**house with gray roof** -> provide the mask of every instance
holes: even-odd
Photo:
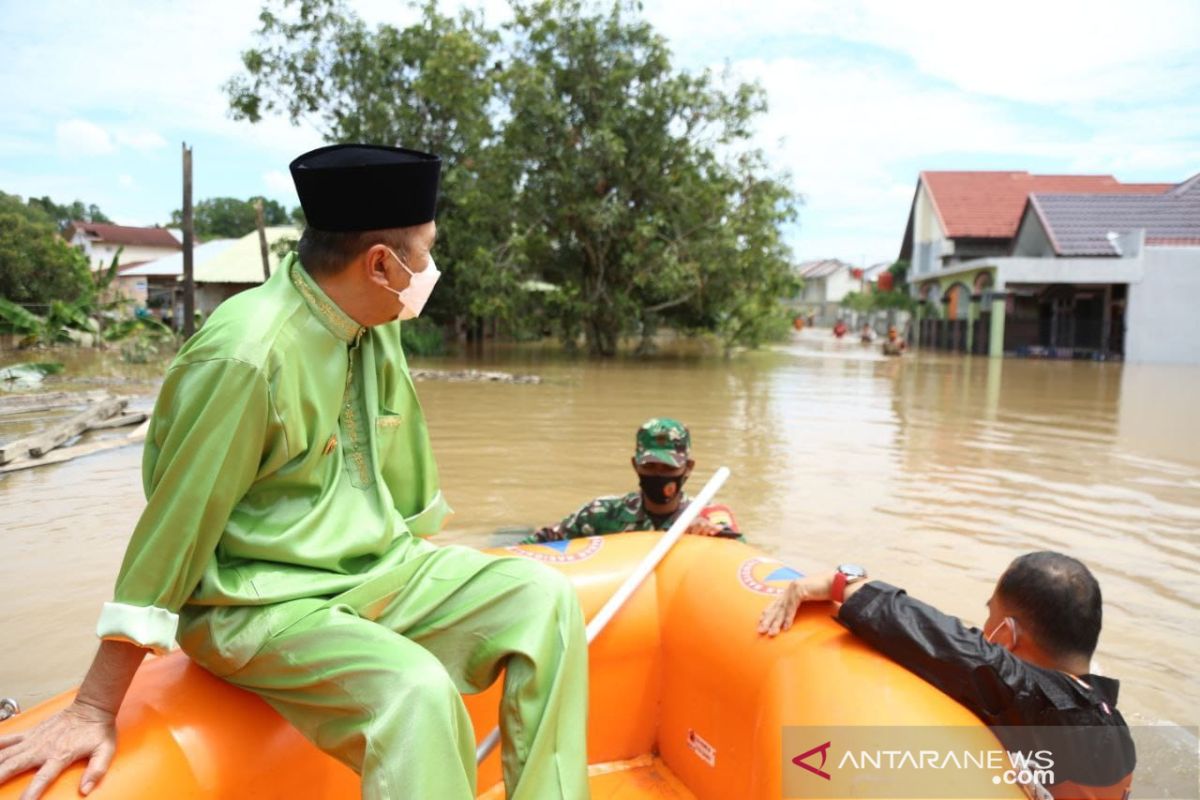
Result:
[[[1126,185],[1123,192],[1069,191],[1029,192],[1007,253],[942,263],[915,283],[923,303],[917,343],[924,346],[994,355],[1012,354],[1044,357],[1121,358],[1131,361],[1200,364],[1200,179],[1200,175],[1164,189],[1150,184]]]
[[[796,274],[803,280],[803,289],[792,305],[799,313],[812,316],[816,325],[832,325],[841,314],[841,302],[849,292],[862,290],[862,276],[856,276],[856,269],[850,264],[837,259],[820,259],[803,262],[795,267]]]

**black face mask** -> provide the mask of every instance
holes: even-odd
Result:
[[[687,478],[682,476],[647,475],[639,475],[640,488],[644,495],[651,501],[657,504],[666,504],[679,497],[683,484]],[[668,498],[665,493],[665,487],[673,483],[677,486],[673,496]]]

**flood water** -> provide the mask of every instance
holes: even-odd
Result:
[[[1079,557],[1095,571],[1105,594],[1105,617],[1098,658],[1101,671],[1122,680],[1120,705],[1130,723],[1168,720],[1194,726],[1200,718],[1198,575],[1200,571],[1200,369],[1111,364],[994,360],[930,354],[887,359],[854,343],[835,342],[823,331],[806,331],[790,343],[730,360],[698,354],[605,362],[567,358],[552,347],[505,347],[472,359],[420,359],[418,367],[489,368],[542,375],[540,386],[427,382],[419,385],[447,495],[457,511],[442,540],[484,545],[499,528],[547,524],[596,494],[625,492],[636,487],[629,461],[635,428],[648,416],[674,415],[691,426],[697,463],[694,492],[720,464],[733,470],[720,499],[732,506],[751,542],[803,571],[851,560],[951,612],[980,623],[995,579],[1012,557],[1034,549],[1056,549]],[[93,626],[142,505],[138,446],[0,478],[0,585],[4,587],[0,632],[0,693],[30,705],[78,683],[94,649]],[[98,363],[76,361],[44,388],[111,386],[149,408],[161,364],[132,370],[109,357]],[[0,417],[0,441],[20,433],[21,425]]]

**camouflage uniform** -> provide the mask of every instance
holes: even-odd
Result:
[[[522,541],[522,543],[536,543],[632,531],[667,530],[683,512],[691,500],[682,492],[680,503],[674,512],[664,517],[652,516],[645,507],[642,492],[637,490],[622,496],[605,496],[594,499],[555,525],[544,527]],[[667,418],[654,418],[643,424],[636,434],[635,460],[637,464],[660,463],[676,468],[685,467],[690,457],[690,435],[683,423]]]
[[[666,530],[682,513],[689,501],[685,493],[677,510],[669,516],[657,518],[651,516],[645,509],[640,490],[621,496],[607,496],[594,499],[555,525],[544,527],[525,539],[523,543],[543,542],[631,531],[654,530]]]

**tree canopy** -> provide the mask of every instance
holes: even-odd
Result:
[[[96,203],[86,204],[80,200],[76,200],[71,203],[63,205],[57,204],[48,195],[40,198],[29,198],[27,204],[31,207],[39,209],[51,218],[57,225],[60,230],[64,230],[71,222],[78,221],[93,223],[112,223],[111,219],[104,214]]]
[[[48,306],[54,300],[71,302],[87,294],[91,288],[91,275],[87,261],[81,252],[67,244],[59,234],[61,219],[50,215],[41,201],[23,202],[20,197],[0,192],[0,297],[16,303]]]
[[[257,224],[255,201],[262,199],[264,208],[264,224],[268,226],[293,224],[295,218],[277,201],[253,196],[246,200],[229,197],[217,197],[199,201],[193,208],[194,235],[202,239],[227,238],[238,238],[256,230]],[[182,210],[174,210],[169,225],[178,228],[182,223]]]
[[[669,325],[685,330],[717,332],[728,344],[758,344],[784,321],[780,298],[793,294],[795,282],[780,229],[796,215],[798,199],[751,142],[754,122],[767,108],[761,88],[712,72],[690,73],[674,67],[667,43],[626,0],[603,5],[587,0],[512,0],[513,20],[500,29],[487,27],[481,12],[468,9],[446,16],[430,1],[420,8],[420,21],[406,28],[365,24],[339,0],[269,0],[263,9],[255,46],[243,54],[244,71],[225,86],[235,116],[255,122],[272,113],[315,124],[328,140],[396,144],[434,151],[445,159],[437,257],[448,268],[428,312],[436,318],[497,318],[516,320],[536,305],[569,342],[582,333],[591,353],[612,355],[621,336]],[[554,289],[530,293],[530,282]]]

